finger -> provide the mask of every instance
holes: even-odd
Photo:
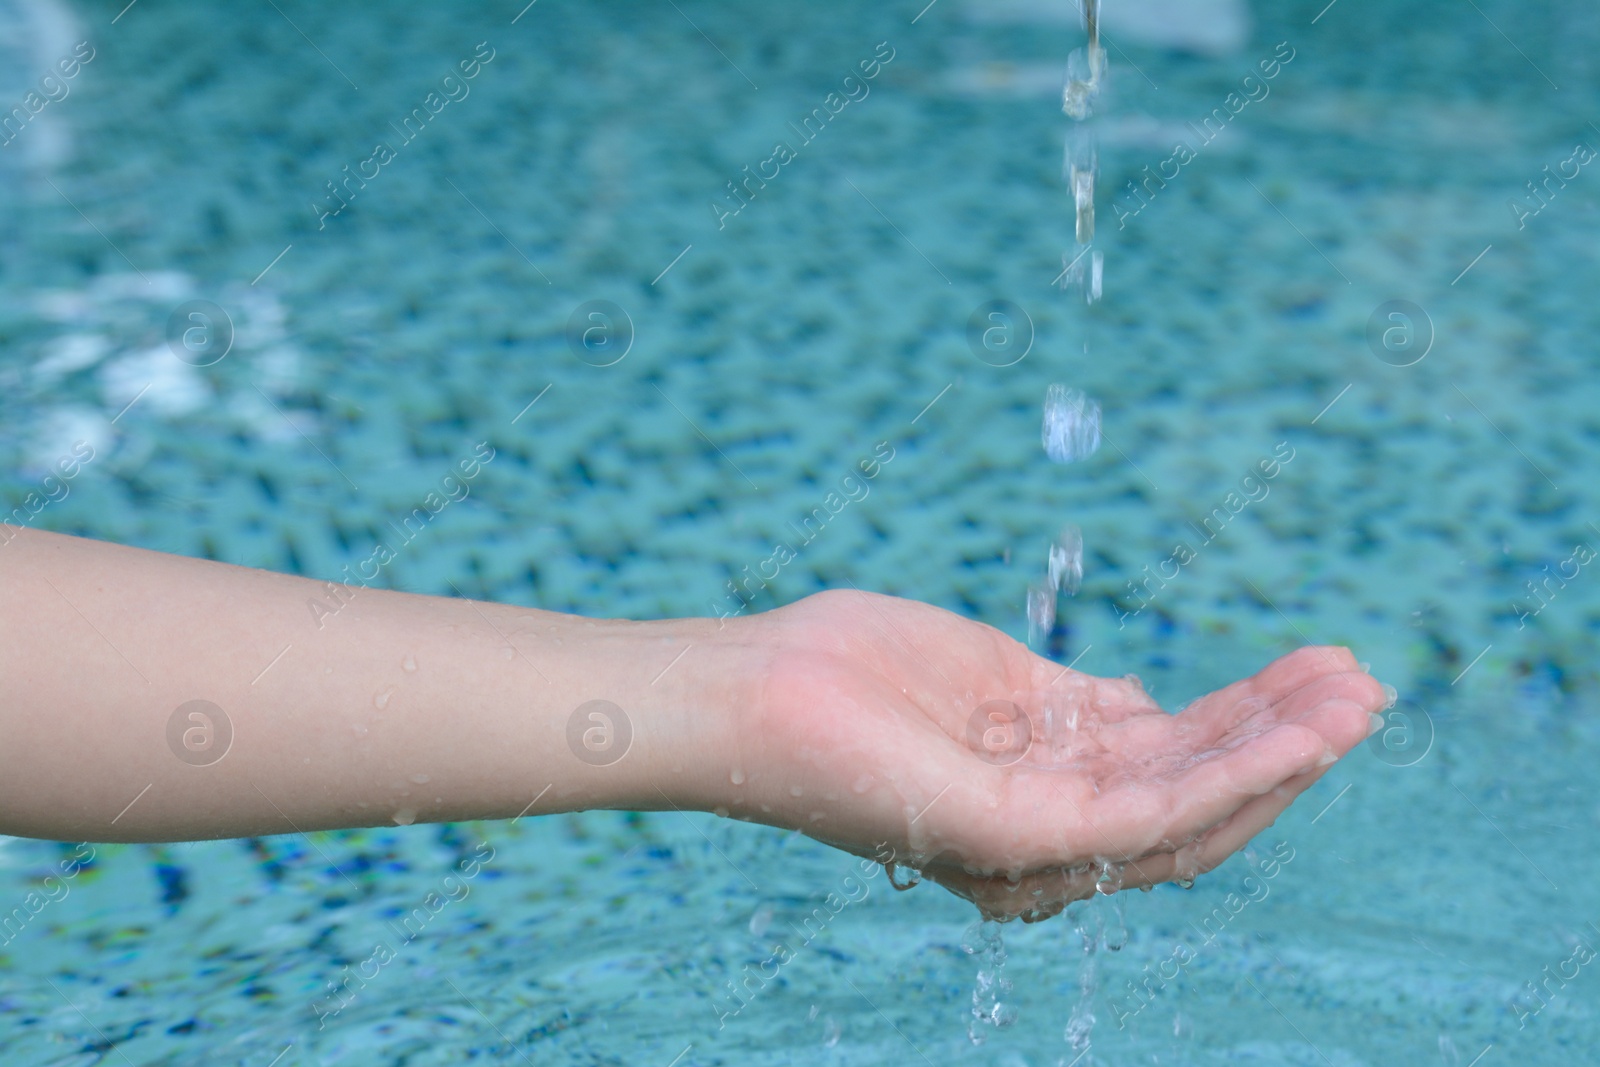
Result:
[[[1196,700],[1179,714],[1179,718],[1194,727],[1199,735],[1219,736],[1247,717],[1270,709],[1285,698],[1330,674],[1362,673],[1352,654],[1346,648],[1334,646],[1307,646],[1281,657],[1256,674]]]
[[[1271,792],[1245,805],[1230,820],[1203,836],[1190,860],[1194,874],[1203,874],[1218,867],[1229,857],[1275,823],[1276,819],[1301,795],[1327,773],[1326,765],[1295,777]]]
[[[1280,722],[1292,722],[1307,726],[1322,734],[1335,755],[1340,755],[1364,736],[1368,725],[1367,714],[1382,707],[1385,700],[1381,685],[1362,671],[1326,675],[1285,696],[1269,708],[1259,707],[1263,698],[1247,698],[1236,712],[1234,722],[1209,743],[1216,748],[1232,748],[1244,739],[1264,732]],[[1218,725],[1226,721],[1219,716],[1212,723]]]
[[[1299,725],[1308,726],[1322,735],[1335,754],[1341,758],[1367,738],[1372,732],[1372,716],[1383,708],[1388,701],[1379,684],[1368,675],[1340,676],[1337,696],[1331,696],[1304,713],[1296,720]]]
[[[1244,805],[1282,785],[1288,779],[1311,770],[1328,755],[1328,743],[1314,727],[1297,723],[1281,723],[1228,749],[1222,749],[1159,783],[1146,782],[1108,791],[1093,801],[1101,832],[1125,844],[1124,855],[1139,855],[1152,850],[1176,847],[1222,822]]]
[[[1194,877],[1212,870],[1266,829],[1300,796],[1326,774],[1332,764],[1327,763],[1287,779],[1266,793],[1248,801],[1220,823],[1208,829],[1178,853],[1156,853],[1127,864],[1123,880],[1126,889],[1185,877]],[[1351,727],[1359,722],[1364,729],[1368,713],[1364,706],[1346,702],[1330,701],[1311,714],[1342,720],[1338,728],[1345,731],[1336,744],[1342,752],[1349,752],[1364,734],[1352,741]]]
[[[1248,801],[1269,791],[1294,775],[1307,771],[1326,753],[1327,743],[1313,728],[1290,723],[1280,725],[1229,750],[1219,750],[1164,778],[1151,777],[1148,767],[1136,767],[1118,782],[1091,783],[1044,769],[1012,767],[1002,771],[1006,778],[1001,806],[985,824],[1012,827],[1049,827],[1050,833],[1013,834],[1006,850],[1012,870],[1040,870],[1092,854],[1119,861],[1178,847],[1223,820]],[[993,854],[998,841],[990,837],[963,842],[962,855]]]
[[[1364,713],[1377,710],[1383,705],[1384,695],[1378,683],[1368,675],[1361,673],[1340,673],[1322,677],[1283,698],[1269,710],[1256,713],[1237,723],[1229,732],[1214,740],[1213,748],[1230,748],[1281,723],[1297,723],[1319,730],[1330,743],[1354,732],[1350,745],[1363,736],[1368,724]]]

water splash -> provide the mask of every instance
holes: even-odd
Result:
[[[1126,921],[1126,914],[1123,896],[1119,894],[1111,898],[1114,923],[1108,924],[1104,937],[1104,947],[1109,951],[1117,952],[1125,948],[1129,940],[1129,932]]]
[[[1081,531],[1076,525],[1067,525],[1062,531],[1049,551],[1048,575],[1050,586],[1070,596],[1078,593],[1083,575],[1083,541]]]
[[[1063,89],[1062,110],[1075,120],[1082,121],[1090,116],[1093,99],[1099,94],[1106,65],[1106,54],[1099,41],[1099,0],[1084,0],[1083,9],[1088,40],[1085,47],[1075,51],[1069,56],[1066,83]]]
[[[1059,384],[1048,386],[1044,408],[1042,442],[1047,455],[1057,463],[1069,463],[1086,458],[1098,450],[1101,442],[1101,408],[1099,402],[1088,397],[1084,392]]]
[[[1027,595],[1027,614],[1029,629],[1029,646],[1038,649],[1052,632],[1056,621],[1057,593],[1053,584],[1030,583]]]
[[[1003,975],[1007,955],[1004,948],[1001,923],[980,919],[967,928],[962,943],[963,952],[976,956],[979,964],[972,999],[971,1018],[968,1029],[968,1036],[973,1045],[982,1045],[987,1038],[987,1029],[1007,1029],[1017,1021],[1017,1011],[1002,999],[1012,990],[1012,983]]]
[[[1079,936],[1085,957],[1079,971],[1079,998],[1070,1015],[1062,1036],[1075,1055],[1081,1057],[1089,1048],[1096,1019],[1093,1009],[1093,1002],[1099,986],[1098,959],[1096,953],[1104,941],[1104,916],[1098,907],[1082,906],[1075,915],[1069,907],[1068,914],[1074,925],[1074,932]]]

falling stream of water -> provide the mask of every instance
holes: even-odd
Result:
[[[1098,156],[1092,128],[1085,123],[1104,84],[1107,58],[1099,40],[1099,0],[1083,0],[1087,44],[1069,57],[1061,109],[1075,121],[1065,140],[1064,178],[1073,196],[1075,248],[1063,254],[1064,269],[1058,279],[1061,290],[1078,292],[1089,305],[1101,297],[1103,253],[1094,247],[1094,195]],[[1098,952],[1120,950],[1129,940],[1121,898],[1122,874],[1119,865],[1102,861],[1094,898],[1068,906],[1065,915],[1084,957],[1079,971],[1079,993],[1062,1035],[1071,1052],[1061,1065],[1085,1063],[1096,1018],[1092,1007],[1099,987]],[[980,919],[967,928],[961,947],[978,962],[967,1035],[974,1045],[982,1045],[991,1030],[1007,1029],[1018,1021],[1016,1007],[1007,1001],[1013,985],[1005,975],[1006,954],[1001,923]],[[1080,391],[1055,383],[1047,389],[1041,442],[1048,457],[1058,463],[1069,464],[1093,455],[1101,443],[1101,405]],[[1083,577],[1083,537],[1077,525],[1064,526],[1049,549],[1045,581],[1030,583],[1027,600],[1030,647],[1039,648],[1054,630],[1059,596],[1075,596]]]
[[[1070,950],[1081,953],[1077,999],[1069,1013],[1062,1036],[1071,1051],[1059,1063],[1089,1067],[1093,1060],[1084,1056],[1091,1046],[1096,1019],[1094,1004],[1100,989],[1100,953],[1120,950],[1129,942],[1122,899],[1116,893],[1121,881],[1112,864],[1104,864],[1096,897],[1069,905],[1063,916],[1071,928],[1065,935]],[[962,942],[963,951],[974,957],[978,965],[971,1003],[968,1035],[973,1045],[984,1045],[990,1032],[1007,1029],[1018,1021],[1018,1011],[1008,998],[1014,987],[1005,972],[1007,957],[1001,923],[979,919],[966,929]]]

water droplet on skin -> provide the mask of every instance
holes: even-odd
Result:
[[[425,784],[430,780],[428,775],[424,773],[415,773],[410,775],[410,779],[413,783],[420,784]]]
[[[826,816],[824,812],[811,812],[809,818],[811,822],[818,822],[823,820]]]
[[[352,731],[356,737],[365,737],[368,733],[368,727],[363,723],[353,723],[351,726]]]
[[[745,775],[742,769],[734,768],[730,774],[730,781],[734,786],[742,785],[745,780]]]
[[[374,695],[374,706],[380,710],[385,709],[394,693],[397,691],[397,687],[392,685],[385,687]]]
[[[415,822],[416,813],[413,809],[403,808],[394,813],[393,820],[396,825],[405,826],[410,825]]]
[[[870,774],[863,773],[856,781],[853,785],[852,790],[857,794],[862,794],[868,791],[875,781]]]
[[[408,672],[415,672],[417,669],[417,662],[413,654],[407,653],[402,662],[403,669]]]
[[[1120,866],[1107,862],[1102,864],[1095,885],[1096,892],[1108,896],[1114,894],[1121,889],[1123,872]]]
[[[790,791],[791,796],[798,798],[803,796],[804,792],[802,787],[798,785],[791,786]]]
[[[890,884],[897,890],[905,891],[917,886],[921,880],[921,874],[919,870],[908,866],[895,864],[891,861],[886,867],[886,871]]]
[[[1174,879],[1174,883],[1181,889],[1187,890],[1191,889],[1195,883],[1194,877],[1183,876]]]
[[[728,817],[730,811],[726,807],[719,806],[714,807],[713,812],[717,817],[724,818]]]

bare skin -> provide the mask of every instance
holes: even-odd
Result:
[[[1381,687],[1341,648],[1305,648],[1169,716],[1132,681],[1067,672],[994,629],[924,604],[868,593],[827,592],[755,617],[638,622],[595,620],[499,604],[348,587],[78,538],[0,527],[0,833],[74,841],[172,841],[417,822],[519,817],[593,808],[709,811],[796,830],[843,849],[918,870],[998,918],[1041,919],[1101,888],[1128,888],[1205,873],[1247,842],[1369,732],[1369,717],[1386,703]],[[972,743],[974,711],[1002,699],[1026,712],[1030,742],[996,754]]]

